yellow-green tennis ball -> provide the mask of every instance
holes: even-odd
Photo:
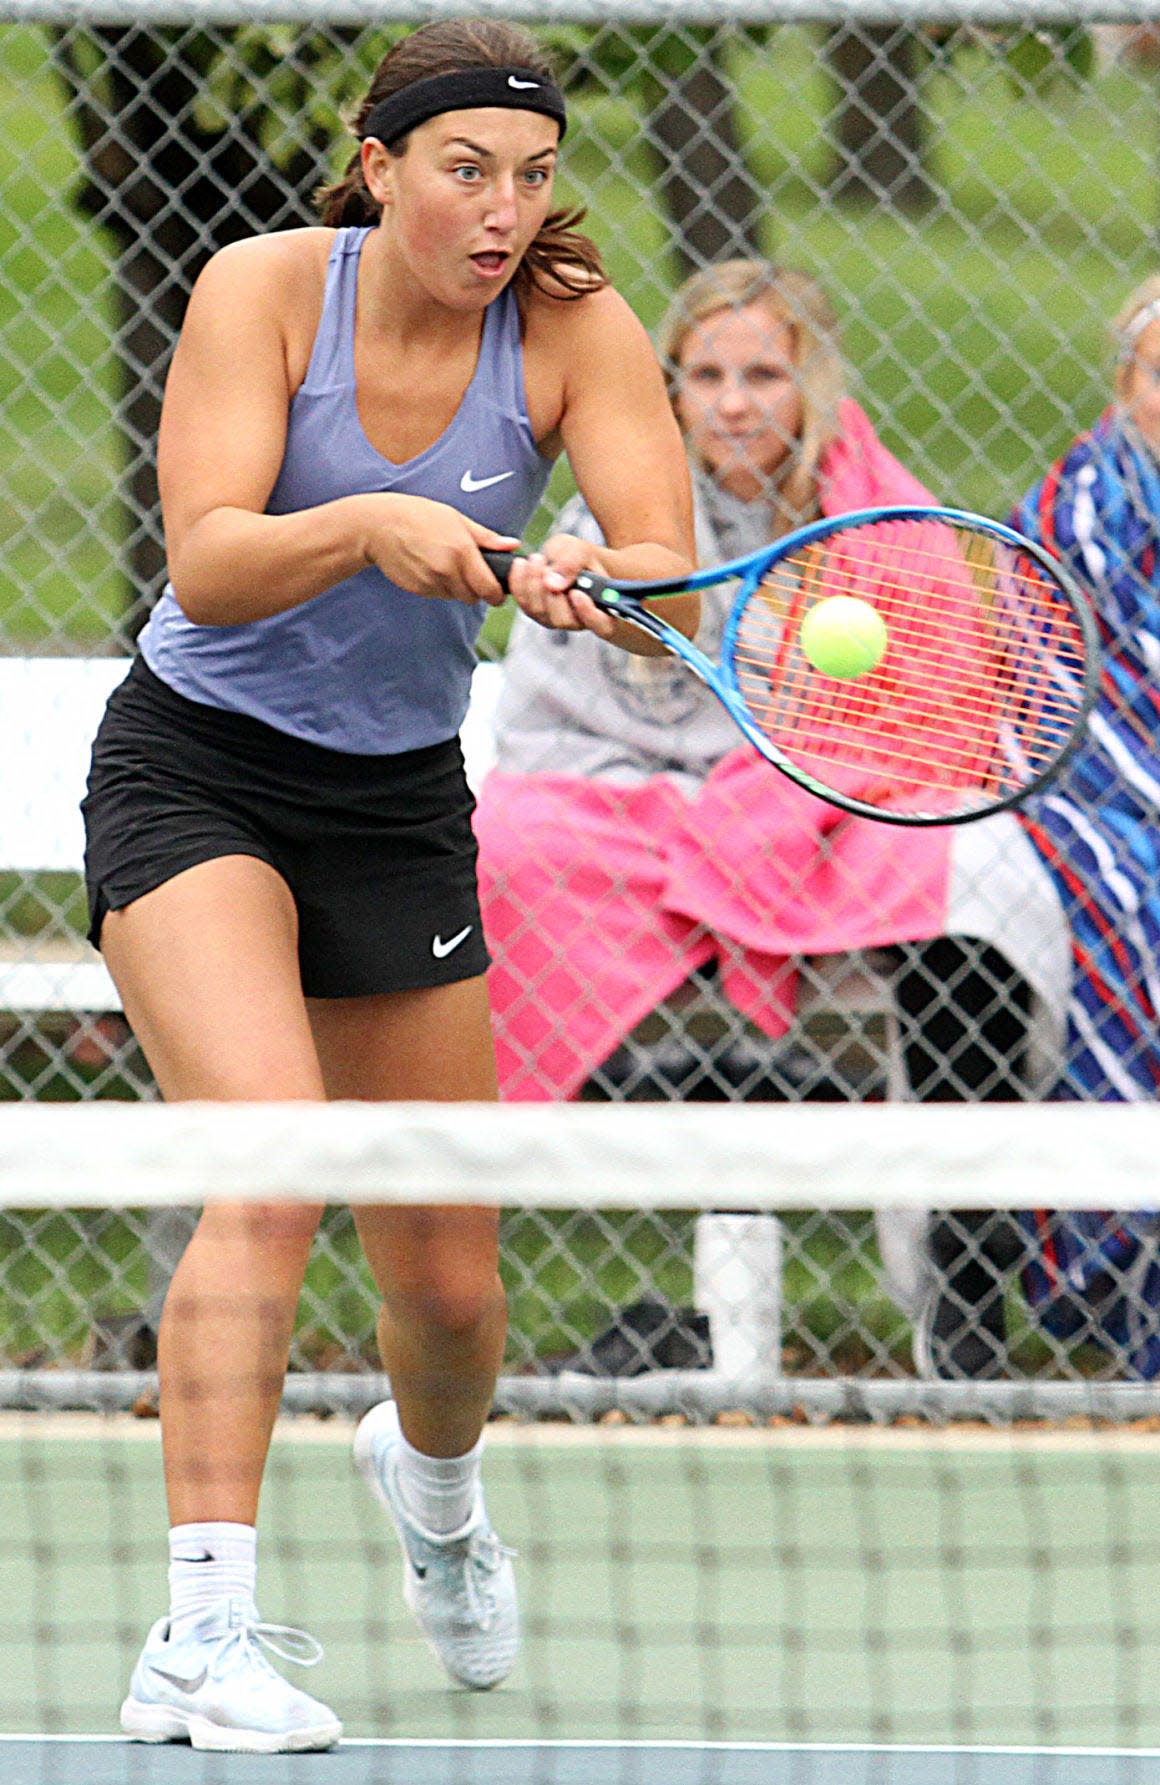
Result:
[[[822,675],[840,680],[856,679],[869,673],[879,665],[886,650],[888,635],[886,625],[875,607],[865,600],[846,596],[835,596],[817,602],[806,614],[800,628],[801,648],[808,661]]]

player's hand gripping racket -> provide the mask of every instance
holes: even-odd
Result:
[[[681,578],[614,585],[590,572],[574,584],[604,608],[659,640],[709,686],[753,746],[779,770],[813,793],[851,813],[902,825],[962,823],[1013,805],[1044,785],[1075,746],[1095,697],[1098,673],[1097,631],[1085,598],[1055,558],[1002,523],[955,510],[896,505],[817,521],[752,554]],[[717,664],[642,602],[659,597],[706,589],[728,581],[739,583]],[[486,562],[506,588],[511,555],[485,551]]]

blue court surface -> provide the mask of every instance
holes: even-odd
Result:
[[[1,1785],[1160,1785],[1160,1751],[903,1747],[838,1745],[704,1745],[673,1743],[424,1743],[353,1741],[327,1754],[259,1756],[196,1753],[183,1745],[143,1746],[108,1738],[0,1737]]]

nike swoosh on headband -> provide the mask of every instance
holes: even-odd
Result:
[[[508,75],[508,84],[511,88],[532,90],[540,86],[540,82],[520,80],[514,76]]]
[[[514,471],[509,471],[481,478],[475,478],[469,469],[462,474],[459,488],[465,493],[473,493],[490,487],[515,475]]]

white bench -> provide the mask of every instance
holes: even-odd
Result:
[[[92,742],[109,695],[128,671],[128,659],[0,658],[0,870],[31,874],[58,872],[80,875],[83,861],[83,827],[80,812]],[[883,1060],[885,1095],[904,1100],[908,1090],[891,972],[870,953],[813,958],[802,977],[797,1015],[826,1055],[832,1046],[832,1025],[843,1039],[874,1029],[873,1047]],[[59,933],[0,940],[0,1009],[24,1021],[37,1016],[93,1016],[120,1011],[119,995],[98,953],[83,938]],[[766,1220],[747,1243],[764,1270],[762,1294],[749,1290],[721,1311],[706,1287],[704,1259],[697,1266],[699,1305],[711,1314],[715,1348],[742,1374],[740,1359],[769,1354],[769,1337],[762,1322],[777,1302],[777,1265],[764,1254],[778,1244],[776,1223]],[[888,1286],[902,1307],[912,1310],[921,1293],[925,1253],[922,1213],[916,1211],[880,1232]],[[471,704],[462,735],[469,780],[477,788],[494,760],[494,711],[503,672],[498,664],[483,664],[475,672]],[[152,1227],[149,1320],[155,1320],[174,1264],[188,1236],[188,1223],[179,1212]],[[741,1243],[732,1228],[722,1237],[714,1228],[746,1217],[705,1217],[698,1224],[698,1247],[725,1243],[734,1262],[741,1259]],[[690,1036],[707,1013],[696,997],[673,1005],[669,1015]],[[1053,1011],[1043,1007],[1044,1047],[1057,1055],[1062,1041],[1059,997]],[[1067,976],[1066,940],[1060,937],[1052,977]],[[1026,877],[1016,872],[1005,895],[1021,898]],[[1041,914],[1045,930],[1053,925],[1048,901]],[[720,1023],[721,1011],[707,1012]]]
[[[84,840],[79,805],[84,793],[90,747],[108,697],[130,667],[126,659],[0,658],[0,870],[23,872],[81,872]],[[99,956],[84,940],[50,935],[5,939],[0,945],[0,1009],[25,1012],[97,1012],[118,1010],[121,1000]]]
[[[0,658],[0,871],[25,873],[82,872],[84,840],[80,803],[84,794],[91,745],[110,694],[128,671],[129,660],[122,658]],[[93,1013],[120,1009],[119,995],[99,955],[85,940],[47,934],[0,941],[0,1010]],[[497,665],[482,665],[463,739],[471,777],[476,785],[491,762],[490,719],[499,671]]]
[[[82,872],[83,827],[79,809],[84,792],[91,744],[109,696],[130,667],[126,658],[0,658],[0,868],[9,872]],[[120,1009],[118,993],[98,953],[82,939],[48,935],[0,941],[0,1008],[12,1011],[96,1013]],[[827,983],[811,992],[811,1005],[830,1004],[851,1016],[878,1016],[893,1021],[893,1001],[887,980],[859,960],[837,955],[826,967]],[[469,779],[476,788],[493,762],[493,716],[502,674],[499,664],[481,664],[475,673],[470,710],[462,734]]]
[[[0,869],[31,873],[58,871],[80,874],[83,856],[83,829],[79,808],[84,792],[91,743],[111,691],[128,671],[128,659],[9,658],[0,662]],[[50,935],[7,939],[0,944],[0,1009],[16,1012],[96,1013],[120,1009],[120,999],[99,955],[82,939]],[[906,1089],[891,976],[877,967],[873,954],[844,954],[813,960],[803,983],[802,1021],[830,1013],[855,1026],[881,1023],[888,1097],[905,1097]],[[499,664],[480,664],[474,677],[471,706],[462,734],[469,779],[477,788],[494,759],[493,716],[503,671]]]

